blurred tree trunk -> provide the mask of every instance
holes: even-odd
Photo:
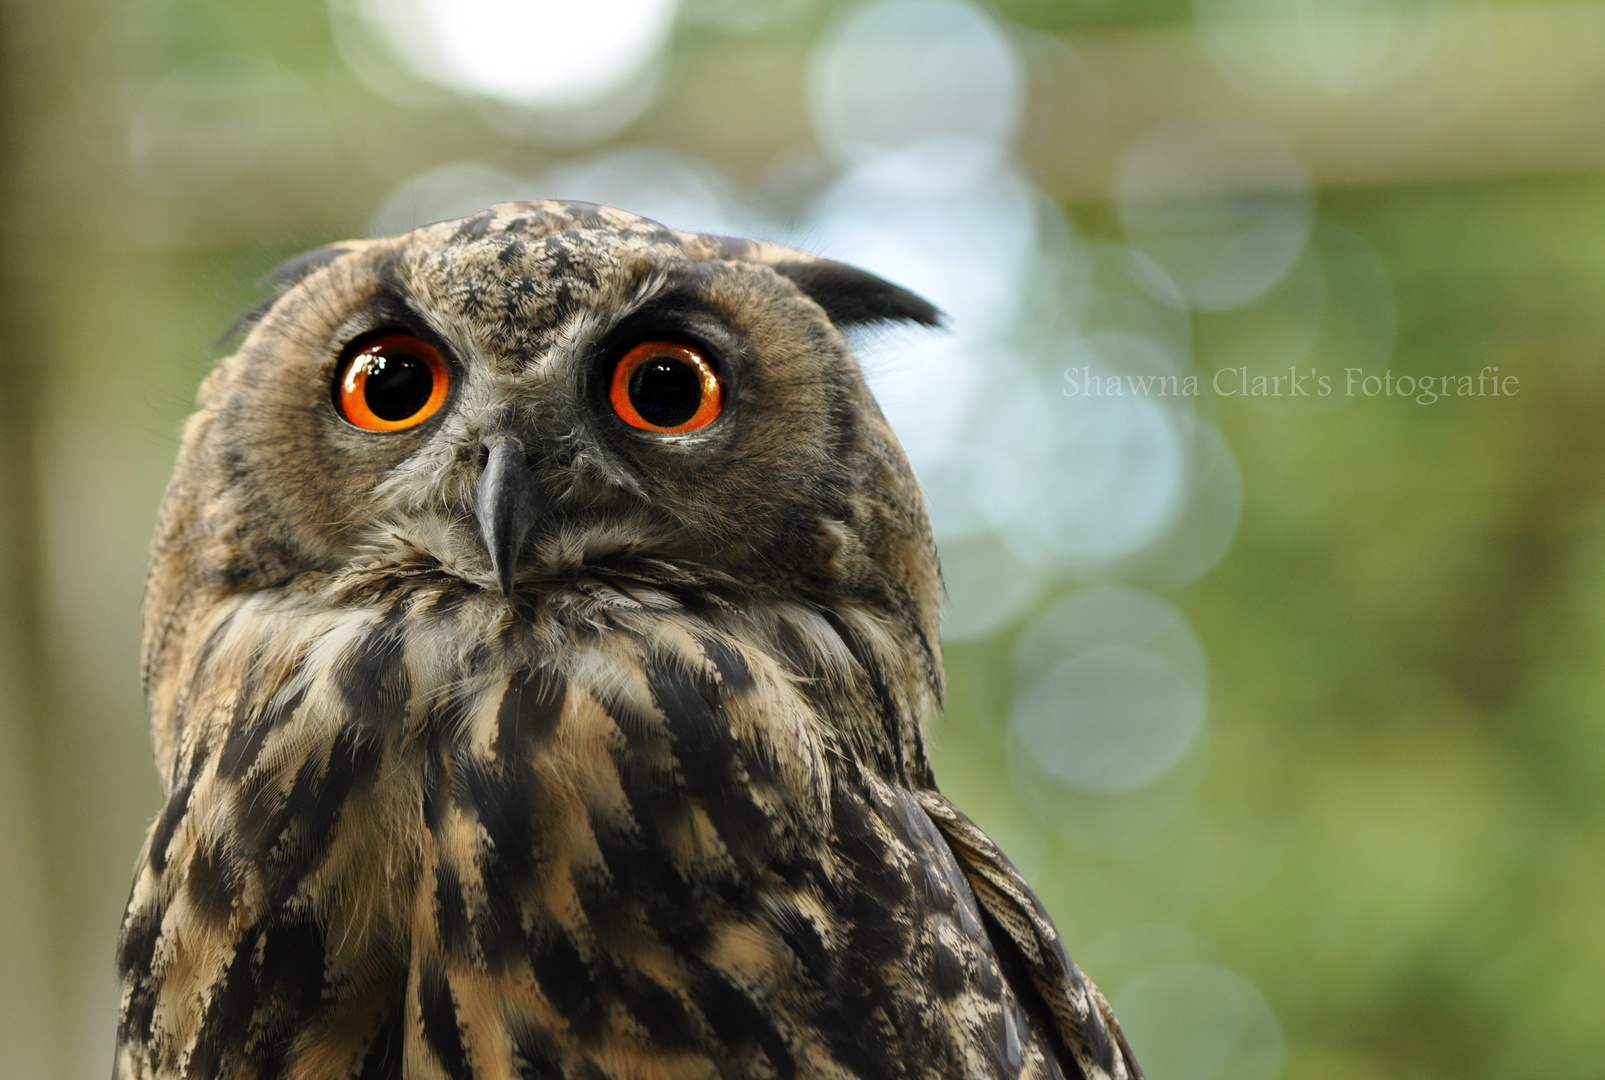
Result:
[[[44,364],[49,360],[40,301],[49,276],[49,260],[40,265],[42,212],[31,165],[36,159],[42,57],[28,47],[49,6],[7,0],[0,4],[0,268],[0,564],[7,569],[0,607],[0,1080],[55,1080],[65,1075],[63,1005],[58,980],[60,927],[51,914],[59,908],[49,868],[48,684],[43,643],[43,595],[37,453]]]

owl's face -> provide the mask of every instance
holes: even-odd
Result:
[[[309,572],[337,572],[354,565],[449,574],[522,603],[597,568],[646,561],[808,600],[854,599],[895,608],[934,639],[939,585],[920,492],[841,335],[842,325],[879,319],[936,320],[930,305],[865,273],[777,247],[676,232],[618,210],[575,203],[519,203],[388,239],[333,245],[288,266],[294,283],[259,317],[240,350],[211,376],[189,433],[158,537],[155,575],[173,574],[211,592],[270,587]]]

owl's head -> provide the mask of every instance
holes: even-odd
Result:
[[[865,272],[774,245],[680,232],[616,209],[580,203],[511,203],[395,237],[330,245],[285,264],[280,295],[249,316],[244,344],[206,380],[159,524],[147,613],[147,649],[181,597],[280,587],[306,575],[364,571],[448,574],[518,606],[587,576],[647,564],[814,604],[853,603],[891,615],[935,644],[941,586],[919,488],[840,331],[887,319],[933,324],[939,315],[928,302]]]

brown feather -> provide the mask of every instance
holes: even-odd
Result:
[[[675,231],[607,207],[515,203],[389,240],[350,242],[309,261],[207,383],[160,517],[146,600],[145,679],[168,802],[142,852],[119,944],[122,1002],[115,1075],[123,1080],[534,1077],[1140,1077],[1103,1000],[1069,960],[1039,903],[997,849],[934,791],[921,722],[940,703],[939,578],[920,491],[827,311],[798,285],[861,280],[835,271],[798,275],[802,253]],[[677,319],[720,349],[732,386],[728,416],[695,438],[650,441],[608,423],[594,388],[612,340]],[[440,421],[377,437],[335,416],[329,390],[345,343],[396,322],[441,342],[457,379]],[[542,508],[505,598],[473,518],[480,444],[501,431],[517,431]],[[829,292],[840,312],[918,307],[896,289],[855,304]]]

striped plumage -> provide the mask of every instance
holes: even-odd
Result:
[[[240,348],[207,382],[161,516],[146,603],[146,681],[167,801],[142,854],[118,948],[123,995],[115,1075],[124,1078],[543,1078],[1140,1076],[1101,997],[1070,961],[1043,909],[1008,861],[934,787],[920,725],[940,701],[939,580],[920,495],[837,330],[881,317],[930,320],[929,305],[868,275],[773,246],[679,233],[618,211],[581,204],[512,204],[392,239],[337,245],[298,260]],[[725,416],[702,432],[661,437],[622,428],[599,403],[596,371],[621,341],[680,330],[712,343],[731,377]],[[336,362],[352,338],[392,324],[432,336],[453,359],[453,397],[437,420],[379,437],[341,422],[329,403]],[[517,435],[521,476],[538,508],[505,596],[474,509],[486,445]]]

